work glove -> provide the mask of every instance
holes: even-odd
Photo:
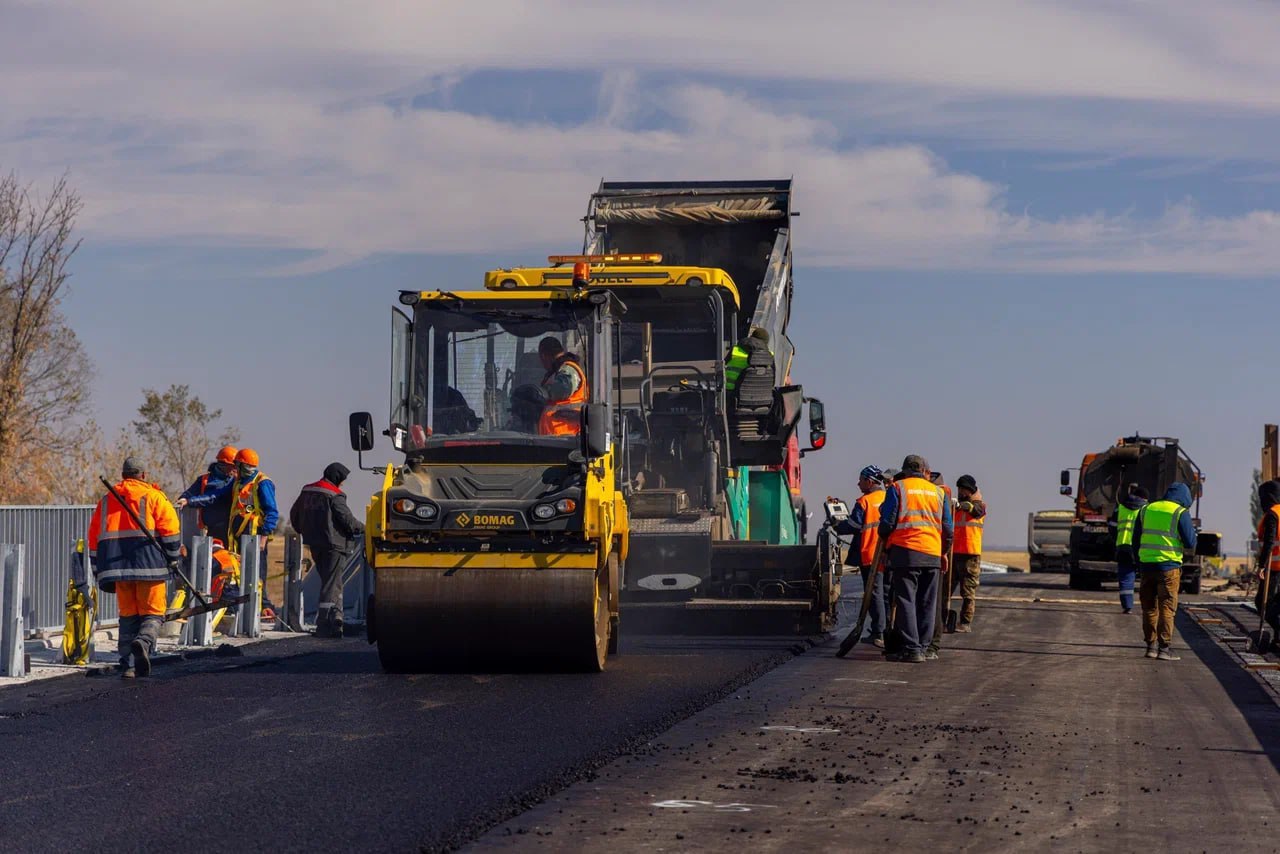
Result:
[[[180,510],[186,506],[189,501],[185,498],[181,498],[181,497],[174,502],[175,508]]]

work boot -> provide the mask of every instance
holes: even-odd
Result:
[[[924,657],[926,661],[938,660],[940,656],[939,651],[931,648],[924,653]]]
[[[869,643],[879,648],[883,648],[884,645],[882,633],[873,632],[868,634],[864,639],[864,643]]]
[[[958,633],[968,633],[972,632],[971,624],[966,622],[960,622],[956,627],[955,631]]]
[[[1123,614],[1128,615],[1132,613],[1132,607],[1123,607],[1122,612]]]
[[[902,660],[909,663],[923,663],[927,660],[925,653],[917,650],[908,653],[904,653]]]
[[[1148,644],[1146,650],[1144,657],[1148,659],[1155,659],[1158,655],[1156,647],[1154,644]]]
[[[151,672],[151,663],[149,657],[149,652],[148,645],[143,639],[137,639],[132,642],[131,647],[131,651],[135,665],[135,669],[137,677],[148,677]]]
[[[121,678],[128,679],[133,679],[136,675],[135,669],[131,667],[123,667],[120,671]]]
[[[1161,647],[1158,651],[1156,658],[1163,661],[1176,661],[1180,660],[1180,656],[1176,655],[1167,647]]]

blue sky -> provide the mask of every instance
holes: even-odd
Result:
[[[386,412],[388,314],[398,287],[478,285],[485,267],[526,263],[579,247],[586,200],[600,178],[795,177],[798,376],[830,405],[831,443],[807,470],[806,493],[851,495],[856,468],[924,452],[949,478],[974,473],[992,504],[991,541],[1023,543],[1027,510],[1058,506],[1057,471],[1132,431],[1177,435],[1209,474],[1203,517],[1237,549],[1246,537],[1248,480],[1265,420],[1276,420],[1267,336],[1280,261],[1280,105],[1280,12],[1268,4],[977,2],[953,9],[925,3],[473,3],[299,4],[121,2],[108,6],[0,0],[0,166],[40,185],[66,171],[87,202],[72,292],[63,306],[96,364],[94,415],[111,431],[128,421],[143,388],[186,382],[242,429],[288,496],[346,450],[345,413],[360,408]],[[911,341],[909,369],[899,376],[901,338]]]

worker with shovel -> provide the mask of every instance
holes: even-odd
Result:
[[[960,632],[970,632],[976,609],[976,597],[980,582],[982,539],[987,508],[974,477],[970,475],[963,475],[955,481],[958,501],[955,505],[953,558],[951,568],[951,594],[959,587],[962,598],[962,605],[955,631]]]
[[[1258,527],[1258,538],[1260,546],[1257,558],[1259,585],[1255,599],[1261,621],[1272,628],[1271,636],[1264,642],[1255,642],[1256,651],[1263,653],[1275,649],[1280,642],[1280,593],[1276,590],[1280,585],[1280,481],[1270,480],[1259,485],[1259,505],[1264,511]],[[1263,638],[1263,631],[1259,629],[1259,641]]]
[[[146,482],[146,475],[141,465],[130,458],[123,462],[121,479],[97,505],[91,517],[88,534],[89,552],[100,590],[117,596],[120,619],[119,651],[121,675],[126,678],[149,676],[151,669],[150,659],[166,612],[166,581],[171,572],[180,571],[181,545],[180,526],[174,507],[159,488]]]
[[[885,645],[883,637],[886,626],[886,616],[888,608],[883,567],[877,568],[874,563],[879,537],[878,525],[881,505],[885,498],[884,473],[878,466],[868,465],[859,472],[858,487],[862,494],[853,506],[849,519],[835,523],[834,529],[837,534],[855,537],[845,562],[847,566],[859,566],[864,587],[871,584],[870,612],[870,632],[866,639],[882,650]]]

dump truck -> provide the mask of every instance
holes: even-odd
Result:
[[[1079,470],[1068,548],[1069,585],[1075,589],[1099,589],[1103,582],[1116,580],[1114,512],[1120,499],[1134,483],[1147,490],[1151,500],[1160,499],[1168,487],[1176,482],[1187,483],[1194,498],[1193,520],[1198,533],[1197,549],[1185,556],[1182,574],[1182,590],[1192,593],[1199,593],[1204,559],[1220,554],[1220,534],[1201,530],[1200,505],[1204,476],[1199,466],[1190,458],[1174,437],[1151,437],[1135,435],[1118,439],[1112,447],[1101,452],[1085,454]],[[1060,495],[1072,496],[1071,471],[1064,469],[1060,475]]]
[[[665,265],[706,270],[673,289],[663,268],[593,271],[594,283],[624,285],[616,292],[628,308],[620,326],[616,433],[623,446],[621,476],[630,518],[630,544],[620,596],[627,622],[667,632],[745,631],[823,632],[835,626],[841,569],[838,545],[825,527],[807,544],[807,512],[802,495],[801,458],[825,446],[826,430],[822,401],[807,397],[793,376],[795,348],[787,332],[792,308],[792,182],[787,180],[647,182],[603,181],[587,203],[583,252],[592,259],[627,253],[655,253]],[[767,341],[736,385],[726,378],[725,363],[736,342]],[[799,424],[807,406],[809,444],[801,450]]]
[[[1042,510],[1028,513],[1028,539],[1029,571],[1034,572],[1056,571],[1061,572],[1068,570],[1069,545],[1071,529],[1075,516],[1074,512],[1069,510]]]

